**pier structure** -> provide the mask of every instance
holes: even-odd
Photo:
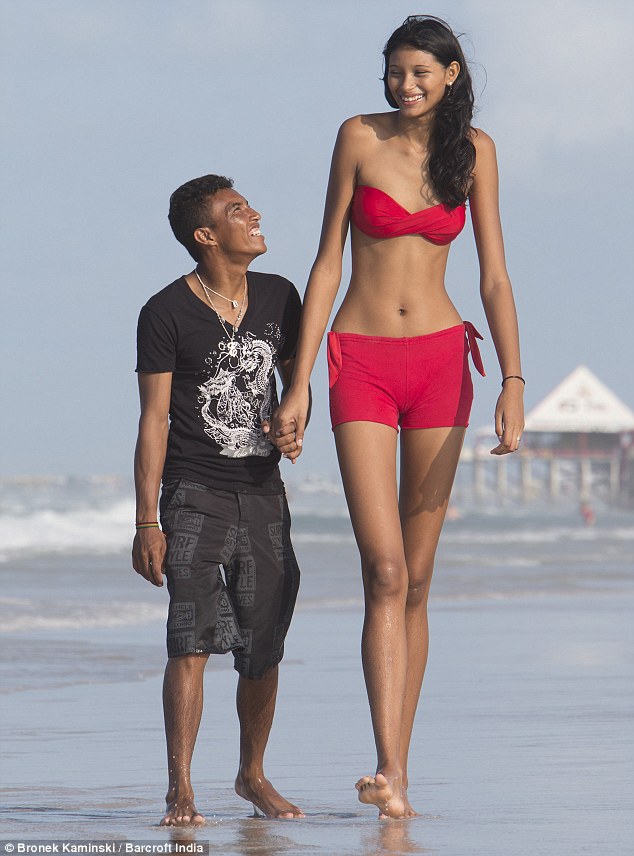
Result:
[[[585,366],[579,366],[528,413],[520,451],[514,455],[490,456],[491,441],[490,430],[477,432],[475,448],[464,452],[463,463],[472,468],[472,492],[475,500],[492,501],[571,500],[584,505],[598,499],[611,505],[634,506],[634,411],[624,403]]]

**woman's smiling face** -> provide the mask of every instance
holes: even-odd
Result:
[[[387,72],[387,81],[390,92],[400,111],[409,118],[426,115],[435,108],[446,95],[447,86],[452,86],[461,68],[456,61],[445,67],[430,53],[412,47],[404,46],[396,49],[390,54]]]

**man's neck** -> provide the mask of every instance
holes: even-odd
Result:
[[[237,263],[228,263],[225,259],[220,263],[206,258],[199,261],[196,267],[199,276],[204,284],[208,287],[232,300],[238,298],[242,295],[248,265],[243,262]]]

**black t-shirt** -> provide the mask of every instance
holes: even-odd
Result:
[[[261,431],[261,421],[270,417],[278,402],[274,370],[278,361],[294,357],[298,334],[301,299],[293,284],[281,276],[248,271],[248,303],[243,319],[233,340],[228,337],[215,312],[193,293],[183,276],[153,296],[141,310],[137,330],[137,372],[172,372],[169,433],[163,480],[186,478],[213,488],[254,493],[280,493],[283,489],[278,465],[281,455]],[[231,333],[232,326],[225,322],[226,329]]]

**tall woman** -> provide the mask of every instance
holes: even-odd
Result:
[[[319,250],[308,284],[293,383],[277,415],[276,427],[295,420],[297,441],[301,447],[307,410],[309,377],[341,282],[343,245],[351,227],[352,275],[348,291],[328,335],[331,416],[347,502],[361,559],[365,598],[362,657],[378,758],[376,773],[356,782],[360,801],[377,806],[381,816],[400,817],[416,814],[407,797],[409,744],[428,653],[427,603],[434,558],[468,421],[473,396],[468,356],[483,375],[474,325],[464,321],[445,290],[444,277],[450,244],[462,231],[468,201],[479,259],[481,297],[501,368],[502,388],[495,411],[496,455],[517,451],[523,428],[523,393],[516,312],[505,261],[498,205],[498,178],[494,142],[484,131],[472,127],[473,95],[471,78],[460,44],[447,24],[432,16],[413,16],[390,36],[385,48],[384,94],[393,111],[350,118],[340,128],[334,151]],[[400,428],[400,484],[397,489],[396,464]]]

